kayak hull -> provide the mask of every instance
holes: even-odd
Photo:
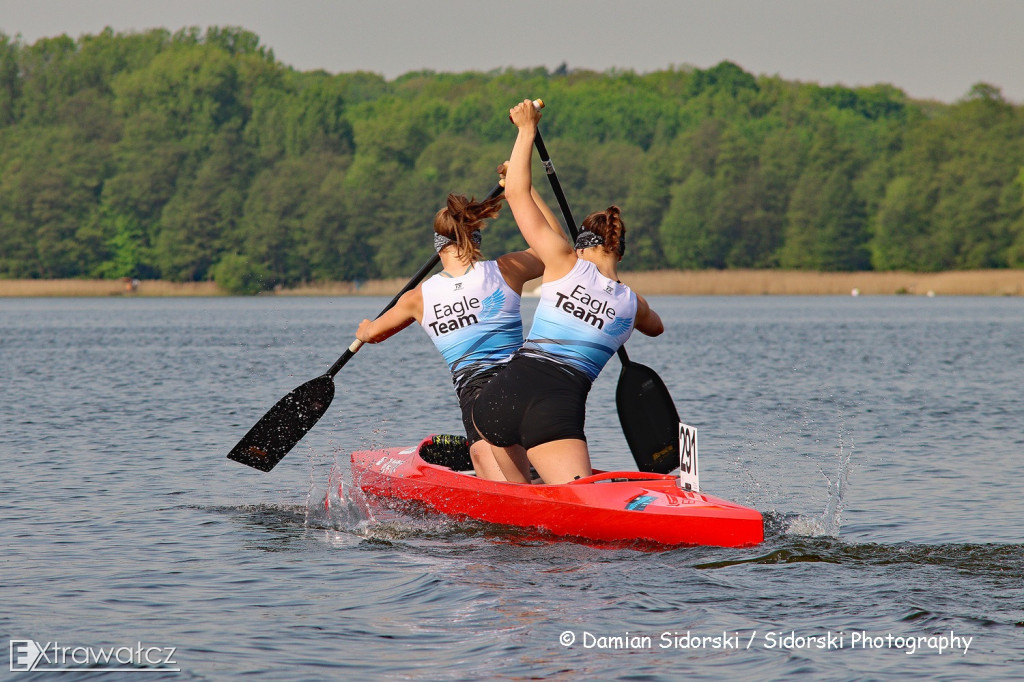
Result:
[[[529,485],[481,480],[474,475],[427,463],[420,458],[419,446],[352,452],[353,482],[369,496],[393,500],[415,501],[443,514],[522,528],[537,528],[557,536],[612,543],[631,542],[667,545],[749,546],[763,542],[763,517],[758,511],[711,495],[680,489],[676,475],[635,472],[597,472],[592,476],[561,485]]]

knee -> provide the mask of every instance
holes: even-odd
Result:
[[[487,463],[495,461],[489,445],[486,441],[479,441],[473,445],[475,446],[470,448],[470,457],[475,468]]]

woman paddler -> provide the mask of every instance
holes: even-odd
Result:
[[[625,249],[625,229],[617,206],[588,215],[574,246],[554,236],[546,219],[532,199],[531,158],[540,112],[526,99],[509,111],[519,131],[507,169],[505,195],[523,237],[544,264],[541,297],[528,338],[501,372],[478,394],[473,411],[474,424],[486,441],[503,449],[494,451],[507,481],[529,483],[527,463],[521,449],[545,483],[565,483],[592,473],[584,428],[586,399],[592,383],[613,354],[626,342],[634,328],[651,337],[663,333],[663,322],[642,297],[618,281],[617,268]]]
[[[446,206],[436,213],[434,220],[434,247],[439,254],[443,270],[400,297],[395,306],[375,320],[363,319],[355,336],[366,344],[381,342],[417,321],[448,363],[460,405],[474,469],[479,477],[491,480],[506,480],[489,445],[481,439],[472,423],[472,405],[478,393],[523,343],[523,327],[520,309],[523,284],[542,275],[543,263],[529,250],[508,253],[494,260],[480,260],[481,229],[486,221],[499,215],[502,200],[500,196],[480,202],[458,194],[448,194]],[[527,194],[555,239],[567,244],[556,217],[535,192]],[[516,453],[519,458],[525,460],[525,453]],[[503,163],[498,172],[503,174],[505,167]]]

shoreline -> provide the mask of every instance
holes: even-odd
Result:
[[[924,273],[906,272],[846,272],[838,273],[767,270],[706,270],[702,271],[673,271],[621,272],[621,280],[646,296],[671,295],[711,296],[772,295],[868,295],[1024,296],[1024,270],[983,270]],[[142,280],[133,288],[130,280],[0,280],[0,298],[75,297],[208,297],[229,295],[212,282],[178,283],[156,280]],[[406,279],[385,279],[360,282],[336,282],[314,283],[279,289],[262,295],[289,296],[393,296],[407,283]],[[526,295],[533,294],[539,285],[538,279],[526,285]]]

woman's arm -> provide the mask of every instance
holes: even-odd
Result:
[[[568,240],[561,223],[557,217],[540,195],[536,189],[531,184],[531,195],[535,203],[544,215],[550,229],[564,241],[568,244]]]
[[[663,323],[660,317],[649,305],[643,297],[637,294],[637,300],[638,304],[634,328],[647,336],[657,336],[663,333],[664,329]]]
[[[422,292],[419,286],[400,297],[396,305],[375,320],[364,319],[360,324],[356,333],[356,338],[365,343],[379,343],[407,327],[414,322],[422,320]]]
[[[544,200],[532,183],[532,178],[531,181],[530,191],[534,202],[543,214],[547,223],[551,230],[564,240],[568,241],[561,223],[557,217]],[[499,179],[503,189],[506,183],[506,175],[509,162],[507,161],[498,166]]]
[[[504,279],[517,293],[521,293],[526,282],[541,277],[544,272],[544,265],[532,247],[522,251],[510,252],[496,259]],[[534,202],[544,215],[550,229],[561,239],[568,243],[563,229],[559,220],[540,195],[535,187],[531,187],[531,195]],[[499,173],[504,183],[507,166],[507,162],[498,167]]]
[[[531,175],[532,151],[540,114],[530,100],[524,100],[510,111],[510,116],[518,128],[517,138],[509,160],[505,186],[505,197],[521,232],[531,248],[545,265],[545,279],[549,280],[561,278],[572,268],[576,261],[576,254],[561,232],[553,230],[548,218],[534,198]]]
[[[510,252],[496,259],[501,274],[506,283],[515,291],[521,295],[524,285],[529,281],[542,276],[544,272],[544,264],[538,259],[531,248],[524,251]]]

